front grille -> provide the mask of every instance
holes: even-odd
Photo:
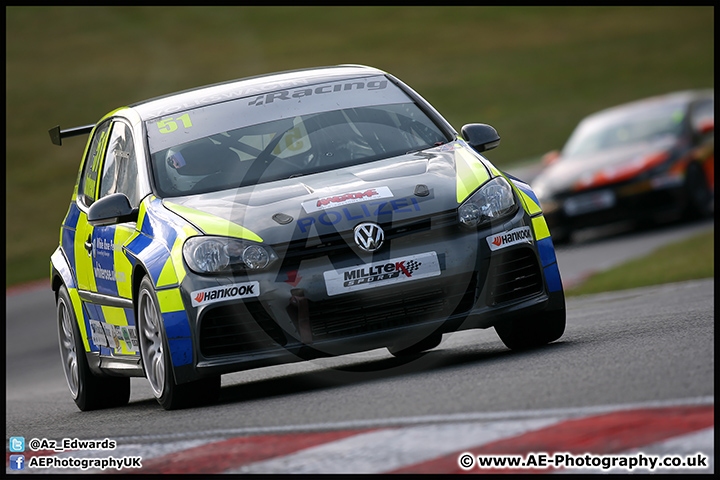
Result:
[[[425,321],[446,317],[453,313],[465,312],[471,309],[475,301],[476,274],[469,277],[443,279],[430,286],[408,290],[384,290],[376,292],[362,292],[320,302],[310,302],[311,327],[314,339],[336,338],[384,330],[421,323]]]
[[[542,279],[538,263],[533,251],[526,248],[513,250],[491,257],[488,273],[488,304],[496,305],[542,292]]]
[[[202,317],[200,329],[200,349],[203,356],[210,357],[229,354],[244,353],[262,350],[286,344],[286,338],[280,328],[259,302],[249,302],[247,303],[216,307],[206,312]]]
[[[284,252],[284,258],[286,262],[298,263],[304,259],[335,255],[344,255],[351,254],[355,244],[352,231],[338,232],[323,235],[316,238],[297,240],[284,245],[273,246],[280,252]],[[453,229],[457,227],[457,215],[454,211],[450,213],[446,212],[427,217],[393,222],[392,226],[382,223],[380,224],[385,233],[385,242],[411,235],[435,235],[443,238],[449,235],[448,229]]]

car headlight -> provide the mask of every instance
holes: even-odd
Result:
[[[238,270],[251,271],[261,270],[265,268],[278,258],[271,247],[230,237],[210,236],[196,236],[187,239],[183,246],[183,256],[190,269],[199,274],[218,273]]]
[[[469,227],[476,227],[508,215],[516,210],[516,205],[515,198],[510,185],[504,177],[496,177],[485,184],[466,200],[458,209],[459,222]]]

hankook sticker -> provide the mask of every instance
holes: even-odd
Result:
[[[527,226],[524,226],[508,231],[488,236],[486,239],[491,251],[498,250],[513,245],[524,243],[533,243],[533,238],[531,229]]]
[[[192,306],[195,307],[221,301],[246,298],[256,297],[260,295],[259,282],[255,281],[245,283],[228,285],[199,290],[195,291],[191,293]]]
[[[436,252],[429,252],[421,254],[397,258],[379,262],[324,272],[324,276],[327,292],[329,296],[361,290],[389,285],[440,275],[441,272]]]

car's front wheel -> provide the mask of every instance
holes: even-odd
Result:
[[[505,321],[496,325],[495,329],[503,343],[509,348],[513,350],[520,350],[538,347],[559,339],[564,332],[566,323],[566,313],[564,308],[556,310],[552,310],[536,315]]]
[[[703,218],[707,216],[711,213],[713,194],[709,187],[702,168],[697,163],[693,163],[688,166],[686,174],[685,185],[685,189],[687,201],[685,213],[685,217],[692,219]]]
[[[74,309],[66,285],[60,285],[57,296],[57,317],[60,353],[64,372],[71,395],[79,409],[84,411],[121,406],[128,403],[130,396],[130,377],[102,377],[94,375],[90,369]]]
[[[141,282],[137,302],[140,345],[141,356],[145,373],[155,397],[164,409],[170,410],[208,403],[217,399],[220,389],[220,376],[215,376],[188,383],[176,384],[174,379],[171,355],[155,290],[151,280],[146,276]]]

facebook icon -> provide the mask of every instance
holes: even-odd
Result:
[[[23,470],[24,468],[25,463],[25,459],[24,455],[10,455],[9,463],[10,465],[11,470]]]

